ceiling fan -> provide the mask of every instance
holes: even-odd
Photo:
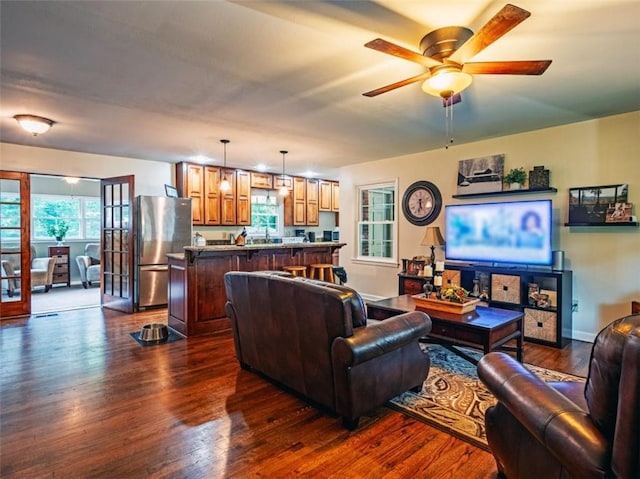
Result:
[[[420,43],[421,54],[379,38],[366,43],[366,47],[420,64],[429,69],[424,73],[362,94],[366,97],[372,97],[424,80],[422,88],[426,93],[441,97],[445,107],[461,101],[459,93],[471,84],[473,74],[542,75],[551,64],[551,60],[476,62],[467,61],[476,55],[530,16],[530,12],[508,3],[476,33],[465,27],[453,26],[436,29],[423,37]]]

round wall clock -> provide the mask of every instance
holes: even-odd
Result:
[[[417,181],[408,187],[403,196],[402,203],[403,212],[407,220],[414,225],[423,226],[430,224],[437,218],[441,210],[442,204],[442,199],[441,194],[437,186],[428,181]]]

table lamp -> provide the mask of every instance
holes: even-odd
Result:
[[[432,267],[435,267],[435,247],[444,245],[445,241],[442,235],[438,226],[428,226],[425,231],[424,237],[421,242],[421,245],[426,246],[430,246],[431,250],[431,254],[430,259]]]

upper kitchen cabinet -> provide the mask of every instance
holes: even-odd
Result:
[[[221,169],[221,181],[227,180],[230,185],[230,189],[226,191],[220,191],[221,207],[221,218],[220,225],[236,225],[237,214],[236,203],[236,170],[232,169]]]
[[[220,167],[206,166],[204,169],[204,187],[205,191],[204,212],[204,225],[220,225],[221,219],[220,210],[220,191],[219,187],[220,183]]]
[[[319,180],[319,211],[332,211],[332,182],[324,180]]]
[[[186,163],[179,163],[176,167],[176,179],[178,192],[181,197],[187,197],[192,199],[192,223],[195,225],[204,225],[204,213],[204,170],[202,165],[198,165]]]
[[[307,191],[306,186],[306,179],[298,177],[292,177],[293,189],[291,193],[284,198],[284,222],[285,226],[306,226],[306,195]]]
[[[253,174],[247,171],[237,170],[236,175],[236,225],[251,225],[251,181]]]
[[[333,212],[339,212],[339,183],[337,182],[332,182],[331,185],[331,208]]]
[[[319,181],[314,179],[306,179],[306,224],[312,226],[319,226]]]
[[[281,189],[283,185],[284,186],[291,191],[293,188],[293,181],[292,177],[288,176],[277,175],[279,176],[273,176],[273,188],[277,190]]]
[[[251,172],[251,188],[273,189],[274,188],[272,175],[268,173]]]

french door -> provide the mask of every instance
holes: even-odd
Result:
[[[0,171],[0,255],[1,259],[0,280],[1,285],[0,298],[0,318],[29,315],[31,310],[30,266],[31,262],[30,243],[30,178],[28,173],[5,171]]]
[[[134,175],[101,179],[102,234],[101,249],[101,303],[103,307],[129,313],[133,312],[134,300],[134,227],[135,209],[134,194]]]

